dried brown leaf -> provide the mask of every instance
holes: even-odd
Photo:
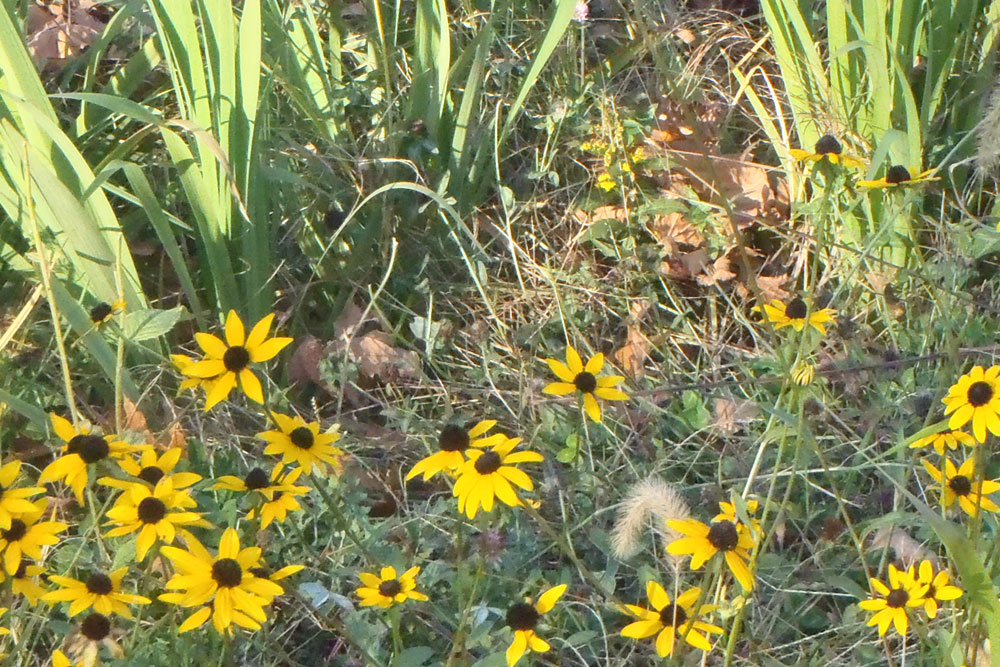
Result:
[[[748,400],[719,397],[713,400],[713,416],[711,425],[725,433],[734,434],[745,424],[757,417],[759,410],[754,402]]]
[[[95,18],[88,10],[100,3],[89,0],[67,0],[49,5],[37,3],[29,7],[27,25],[27,49],[38,66],[60,63],[67,58],[79,55],[89,47],[101,34],[107,24]]]
[[[645,375],[645,363],[648,359],[648,353],[651,348],[651,343],[639,330],[637,326],[628,326],[625,345],[613,353],[613,357],[621,368],[630,375],[639,379]]]
[[[696,281],[703,286],[710,286],[720,282],[725,282],[736,277],[736,275],[731,269],[730,260],[724,255],[717,258],[711,265],[707,265],[702,269],[702,273],[696,275]]]
[[[663,247],[667,254],[672,255],[677,254],[682,246],[698,248],[704,243],[705,239],[701,232],[688,222],[683,213],[676,212],[656,215],[648,226],[648,230],[655,240]]]
[[[320,384],[320,363],[325,355],[325,347],[323,343],[313,336],[306,336],[295,349],[287,365],[288,376],[291,383],[296,384],[308,382]]]

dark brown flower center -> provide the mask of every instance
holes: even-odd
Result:
[[[671,603],[662,608],[659,613],[661,622],[664,626],[677,627],[684,623],[687,619],[687,615],[684,609],[676,604]]]
[[[16,573],[14,575],[15,578],[25,578],[26,574],[27,567],[30,565],[30,561],[24,558],[22,558]]]
[[[250,361],[250,355],[246,348],[242,346],[234,346],[227,349],[223,356],[223,362],[226,369],[231,372],[238,373],[246,368]]]
[[[733,522],[727,521],[719,521],[712,524],[711,525],[707,539],[718,551],[729,551],[734,549],[738,546],[739,536],[736,526]]]
[[[269,577],[269,573],[267,569],[263,567],[256,567],[248,569],[248,572],[255,577],[265,579]]]
[[[151,484],[154,485],[158,482],[165,476],[165,472],[160,468],[156,466],[149,466],[141,469],[140,473],[138,474],[138,478]]]
[[[533,605],[523,602],[518,602],[510,607],[506,615],[506,621],[508,626],[514,631],[523,630],[521,631],[533,630],[536,626],[540,618],[540,615]]]
[[[248,490],[256,490],[266,488],[269,484],[269,478],[266,472],[260,468],[253,468],[246,476],[244,480],[246,486]]]
[[[597,381],[595,376],[591,373],[584,371],[577,374],[574,379],[573,383],[577,390],[583,393],[592,393],[597,387]]]
[[[936,594],[936,589],[935,584],[931,583],[923,597],[926,599],[931,599],[935,598]]]
[[[971,384],[967,391],[967,399],[970,405],[974,407],[980,407],[990,402],[994,395],[994,391],[992,385],[984,381],[978,381]]]
[[[815,153],[820,155],[833,154],[839,155],[842,151],[841,143],[836,138],[828,134],[820,138],[817,142],[815,148]]]
[[[501,457],[494,451],[490,450],[485,452],[476,459],[474,466],[476,471],[482,475],[488,475],[497,471],[501,464]]]
[[[72,438],[67,445],[67,453],[79,455],[82,460],[88,464],[95,463],[107,457],[110,451],[107,441],[102,437],[91,434],[80,434]]]
[[[2,536],[8,543],[12,542],[16,542],[22,539],[27,534],[27,527],[23,520],[15,518],[11,520],[11,525],[9,529],[3,531]]]
[[[901,165],[892,165],[889,169],[886,176],[886,182],[892,184],[899,184],[911,180],[911,175],[905,167]]]
[[[90,319],[95,323],[103,323],[113,312],[112,306],[106,302],[102,302],[90,310]]]
[[[212,577],[220,587],[231,588],[239,586],[242,580],[242,568],[236,560],[231,558],[224,558],[216,561],[212,567]]]
[[[966,496],[970,494],[972,490],[972,484],[968,477],[961,475],[956,475],[949,480],[948,483],[949,488],[958,496]]]
[[[85,618],[81,624],[80,629],[81,633],[88,639],[94,642],[98,642],[109,636],[111,629],[110,620],[104,615],[97,613],[92,613]]]
[[[909,601],[909,595],[905,590],[897,588],[892,590],[886,598],[886,603],[888,607],[895,608],[901,608]]]
[[[470,444],[470,437],[467,430],[463,427],[458,425],[450,424],[443,428],[439,436],[439,446],[442,451],[455,451],[460,452],[466,450]]]
[[[153,497],[148,497],[139,502],[137,509],[137,515],[140,521],[146,524],[155,524],[161,521],[165,516],[167,512],[166,506],[160,499]]]
[[[807,307],[804,301],[800,298],[796,298],[787,305],[785,313],[788,318],[793,319],[804,319],[807,315]]]
[[[383,581],[378,588],[380,594],[386,597],[393,598],[401,592],[402,588],[400,582],[396,578],[391,580]]]
[[[103,573],[98,572],[91,574],[86,583],[86,587],[89,592],[96,595],[107,595],[113,591],[113,583],[109,576]]]
[[[293,445],[301,449],[307,450],[313,447],[314,443],[314,436],[311,430],[304,426],[299,426],[289,433],[289,438]]]

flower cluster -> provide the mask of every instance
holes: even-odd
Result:
[[[934,619],[937,615],[939,602],[954,600],[962,596],[964,592],[959,588],[949,584],[950,576],[945,570],[935,572],[931,561],[923,560],[916,569],[913,565],[903,571],[890,564],[888,570],[888,585],[873,577],[869,580],[873,593],[871,599],[861,601],[859,605],[862,609],[875,612],[868,622],[868,626],[878,626],[878,634],[884,636],[891,624],[900,635],[906,635],[909,625],[911,609],[922,608],[929,619]]]
[[[864,168],[864,162],[857,157],[844,153],[841,142],[834,136],[827,134],[820,138],[816,144],[813,152],[794,148],[789,149],[789,153],[797,162],[807,161],[815,163],[826,163],[854,168]],[[907,167],[896,164],[890,166],[882,178],[870,180],[859,180],[858,185],[865,188],[878,189],[891,188],[933,180],[933,170],[911,172]]]

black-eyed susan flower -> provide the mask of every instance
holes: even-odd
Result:
[[[873,593],[870,599],[859,602],[859,608],[876,612],[868,622],[868,626],[878,626],[878,634],[883,636],[892,624],[899,634],[905,636],[907,632],[909,619],[907,609],[924,605],[922,597],[927,586],[920,586],[903,571],[889,564],[889,587],[874,577],[870,578],[870,583]]]
[[[196,341],[205,353],[204,358],[186,367],[182,374],[191,377],[212,380],[212,385],[207,390],[205,408],[206,412],[227,398],[237,384],[251,400],[262,404],[264,400],[262,387],[258,378],[249,368],[251,363],[259,363],[272,359],[294,339],[287,337],[266,338],[275,314],[268,314],[258,322],[246,336],[242,320],[232,309],[228,314],[225,326],[225,342],[212,334],[200,332],[195,334]]]
[[[824,336],[826,334],[825,323],[835,321],[836,315],[836,310],[829,308],[818,309],[811,312],[804,300],[800,298],[795,298],[786,305],[781,300],[774,300],[769,304],[764,304],[763,309],[766,316],[776,329],[791,326],[797,331],[802,331],[807,325],[811,326]]]
[[[111,303],[102,302],[93,307],[89,312],[89,316],[92,322],[96,325],[100,325],[106,323],[116,314],[124,311],[126,304],[125,300],[120,298]]]
[[[910,449],[924,448],[931,445],[939,455],[944,456],[946,449],[956,450],[961,445],[972,447],[976,446],[977,442],[971,435],[962,431],[950,430],[950,429],[918,439],[909,445]]]
[[[169,477],[175,490],[186,489],[202,479],[201,475],[191,472],[173,472],[180,460],[183,453],[182,448],[174,447],[158,455],[154,448],[149,448],[142,452],[137,462],[133,457],[126,456],[117,461],[122,471],[131,479],[123,479],[107,476],[100,478],[97,483],[114,488],[127,489],[132,485],[137,483],[153,487],[165,477]]]
[[[512,486],[531,491],[534,487],[528,475],[514,466],[515,464],[542,461],[543,457],[540,453],[532,451],[511,451],[521,442],[520,438],[505,438],[505,442],[488,449],[468,449],[469,459],[459,471],[457,480],[453,489],[453,495],[458,498],[458,510],[465,513],[470,519],[474,518],[480,506],[487,512],[492,511],[495,497],[508,506],[516,506],[523,504]]]
[[[20,517],[12,519],[10,527],[0,532],[0,550],[3,554],[4,568],[7,574],[11,575],[17,572],[23,556],[37,561],[42,559],[42,547],[54,545],[60,540],[55,536],[69,528],[67,524],[56,521],[40,521],[48,506],[48,498],[43,498],[33,503],[33,511],[24,513]]]
[[[274,521],[282,522],[286,519],[288,511],[297,511],[302,509],[296,498],[309,492],[309,487],[294,485],[304,468],[296,468],[284,473],[282,464],[277,464],[269,475],[262,468],[254,468],[242,479],[235,476],[225,476],[218,478],[213,488],[254,494],[258,496],[254,502],[255,506],[247,517],[252,518],[259,509],[262,530]]]
[[[925,459],[922,462],[929,475],[937,482],[937,486],[941,491],[942,506],[949,507],[957,500],[961,509],[971,516],[976,516],[980,509],[992,513],[1000,512],[1000,507],[987,496],[1000,490],[1000,483],[992,480],[977,481],[974,459],[969,457],[958,469],[950,459],[945,459],[944,471],[940,470]]]
[[[550,358],[545,360],[552,371],[561,381],[548,384],[542,389],[543,393],[560,396],[578,392],[583,395],[585,412],[594,422],[601,422],[602,414],[598,399],[613,401],[623,401],[629,398],[627,394],[616,387],[624,381],[624,377],[618,375],[602,377],[597,377],[604,365],[604,355],[599,353],[590,358],[585,365],[576,350],[567,344],[566,353],[566,363]]]
[[[93,667],[101,663],[99,658],[102,647],[106,649],[114,658],[120,659],[124,657],[124,653],[113,637],[111,619],[107,616],[95,612],[86,616],[68,642],[67,651],[71,657],[59,650],[54,651],[52,657],[53,667]]]
[[[54,414],[49,414],[55,433],[66,443],[61,450],[61,455],[43,469],[38,479],[39,483],[46,483],[62,480],[71,488],[79,504],[84,505],[84,491],[89,481],[88,466],[109,458],[120,458],[129,453],[143,448],[130,445],[119,440],[113,435],[101,436],[91,433],[88,427],[81,426],[78,430],[66,419]]]
[[[300,416],[290,416],[274,412],[270,413],[280,430],[257,433],[257,437],[269,443],[263,453],[270,455],[281,455],[283,465],[298,465],[311,475],[314,469],[319,474],[325,474],[329,465],[338,475],[342,469],[342,459],[344,452],[332,444],[340,439],[340,434],[334,431],[320,432],[320,424],[316,422],[307,422]]]
[[[736,520],[727,520],[713,521],[709,526],[695,519],[671,519],[666,522],[670,529],[684,536],[668,543],[667,552],[674,555],[691,555],[690,568],[697,571],[711,558],[719,553],[723,554],[726,564],[746,592],[754,588],[753,576],[747,564],[755,542],[751,529]]]
[[[927,587],[921,595],[924,609],[929,618],[935,619],[940,602],[958,599],[963,595],[963,590],[949,583],[950,577],[947,571],[942,570],[935,573],[933,565],[929,560],[922,560],[915,573],[912,565],[907,572],[908,576],[915,580],[917,587]]]
[[[47,591],[39,583],[41,575],[45,572],[43,567],[34,564],[28,559],[22,558],[17,571],[10,576],[12,592],[16,595],[22,595],[27,599],[30,605],[34,606]],[[7,578],[6,572],[0,567],[0,583],[4,582]]]
[[[622,629],[621,635],[632,639],[644,639],[658,634],[656,641],[656,650],[660,657],[672,656],[674,651],[677,638],[682,638],[693,647],[706,652],[711,650],[710,634],[722,634],[723,628],[701,620],[716,608],[712,605],[695,606],[701,595],[701,589],[696,587],[679,594],[673,603],[662,586],[654,581],[648,581],[646,588],[647,597],[652,610],[636,605],[624,605],[626,612],[639,619]]]
[[[969,373],[962,375],[956,383],[950,387],[948,393],[942,401],[945,405],[945,415],[950,415],[948,426],[951,429],[959,429],[971,421],[973,434],[978,442],[985,442],[987,430],[995,435],[1000,435],[1000,366],[991,366],[987,371],[981,366],[975,366]]]
[[[105,525],[115,526],[104,535],[108,537],[117,537],[139,532],[136,543],[136,560],[140,563],[157,540],[164,544],[171,544],[176,537],[178,526],[192,525],[211,526],[196,512],[189,511],[198,505],[187,491],[175,491],[169,476],[160,480],[151,491],[146,485],[134,484],[121,494],[106,515],[109,520]]]
[[[41,599],[47,602],[71,602],[68,612],[70,618],[92,607],[95,611],[107,616],[114,614],[131,619],[132,615],[127,605],[143,605],[152,602],[147,598],[136,594],[122,593],[120,583],[129,570],[126,566],[109,573],[98,571],[91,572],[83,581],[64,576],[50,575],[50,580],[60,587],[44,594]]]
[[[842,145],[834,136],[827,134],[820,138],[815,145],[815,151],[811,153],[802,149],[789,149],[789,153],[798,162],[807,161],[816,162],[825,160],[833,164],[841,163],[849,167],[863,167],[864,163],[858,158],[843,153]]]
[[[6,529],[10,527],[13,518],[22,514],[34,511],[35,507],[28,498],[45,492],[45,488],[39,486],[15,488],[15,484],[20,474],[21,464],[20,460],[14,460],[0,467],[0,529]]]
[[[213,557],[204,546],[191,536],[184,539],[188,550],[167,546],[161,550],[178,571],[166,584],[168,591],[181,591],[159,595],[160,600],[188,608],[199,607],[179,627],[179,634],[202,626],[210,617],[218,633],[230,632],[233,624],[252,630],[258,630],[266,619],[265,607],[285,591],[280,585],[268,579],[254,576],[252,569],[262,566],[261,549],[255,546],[241,549],[238,535],[235,529],[227,528],[220,541],[217,555]]]
[[[395,568],[387,566],[381,569],[378,575],[366,572],[359,573],[359,578],[362,583],[355,591],[361,601],[360,606],[378,606],[385,609],[404,602],[409,599],[420,601],[428,601],[428,596],[416,590],[416,577],[420,570],[419,566],[412,567],[398,577]]]
[[[887,171],[885,176],[879,179],[871,180],[860,180],[857,184],[862,187],[877,189],[882,189],[914,184],[933,180],[937,180],[931,175],[934,170],[929,170],[922,172],[918,172],[918,176],[912,176],[910,170],[901,165],[891,165]]]
[[[542,616],[552,610],[567,588],[567,584],[561,584],[550,588],[540,595],[537,602],[533,604],[530,599],[513,604],[506,613],[506,622],[515,635],[506,652],[507,667],[513,667],[528,650],[535,652],[547,652],[550,648],[549,643],[539,637],[536,633],[536,627]]]
[[[486,433],[496,425],[496,420],[483,420],[470,427],[450,423],[444,427],[438,437],[438,451],[420,460],[405,477],[409,480],[423,473],[423,480],[427,481],[440,472],[455,474],[466,461],[465,452],[471,447],[480,448],[493,446],[505,440],[506,436],[499,433],[486,437]]]

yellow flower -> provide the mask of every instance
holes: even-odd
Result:
[[[124,299],[119,298],[110,304],[103,302],[99,303],[90,310],[89,315],[92,322],[96,325],[100,325],[106,323],[116,314],[124,311],[126,304]]]
[[[225,342],[213,335],[201,332],[195,334],[196,340],[205,353],[205,358],[188,366],[182,373],[190,377],[213,380],[213,385],[207,390],[205,412],[227,398],[237,383],[249,399],[259,403],[264,403],[262,387],[257,377],[249,368],[251,363],[259,363],[272,359],[285,347],[292,342],[293,338],[283,337],[266,338],[275,314],[270,314],[261,319],[246,336],[243,323],[234,310],[230,310],[225,325]]]
[[[710,634],[720,634],[724,631],[721,627],[699,620],[715,609],[713,605],[701,605],[696,610],[695,605],[701,595],[701,589],[696,587],[681,593],[673,604],[663,587],[655,581],[648,581],[645,593],[653,610],[634,605],[624,605],[627,612],[639,619],[622,629],[621,635],[635,639],[643,639],[659,633],[656,642],[656,650],[660,657],[673,656],[676,638],[680,637],[692,646],[706,652],[711,650]]]
[[[815,366],[805,361],[798,361],[791,370],[791,379],[796,385],[805,386],[811,384],[815,376]]]
[[[924,182],[937,179],[930,175],[935,170],[929,170],[919,173],[916,177],[912,177],[910,171],[905,167],[901,165],[892,165],[888,170],[885,177],[874,180],[862,180],[858,181],[858,185],[862,187],[880,189],[890,188]]]
[[[514,638],[506,652],[507,667],[513,667],[529,649],[534,652],[547,652],[550,648],[549,643],[537,636],[535,629],[541,616],[549,612],[567,589],[567,584],[561,584],[550,588],[540,595],[537,603],[531,604],[530,598],[526,601],[517,602],[509,608],[506,614],[506,622],[514,634]]]
[[[409,569],[397,578],[396,570],[392,567],[383,567],[378,575],[366,572],[359,573],[359,578],[363,585],[354,590],[361,600],[360,606],[378,606],[385,609],[410,599],[421,601],[428,601],[428,596],[415,590],[416,586],[415,579],[420,570],[419,565]]]
[[[835,321],[836,312],[834,309],[826,308],[810,312],[805,302],[800,298],[796,298],[786,305],[779,300],[774,300],[769,304],[764,304],[763,309],[769,321],[775,325],[775,329],[791,326],[797,331],[802,331],[808,324],[824,336],[826,334],[825,323]]]
[[[860,159],[843,153],[841,144],[833,135],[826,134],[817,141],[813,154],[801,149],[788,149],[791,156],[797,161],[808,161],[817,162],[824,159],[833,164],[841,163],[849,167],[863,167],[864,163]]]
[[[959,588],[949,584],[949,574],[943,570],[935,574],[932,563],[927,560],[922,560],[915,575],[912,565],[906,573],[916,582],[917,587],[927,586],[921,595],[925,612],[932,619],[936,617],[938,609],[938,602],[958,599],[964,592]]]
[[[1000,483],[991,480],[977,481],[973,458],[969,458],[957,469],[950,459],[945,459],[944,473],[925,459],[922,462],[929,475],[938,483],[935,488],[942,489],[942,504],[949,508],[957,499],[961,508],[970,516],[977,516],[979,509],[989,512],[1000,512],[1000,507],[986,496],[1000,490]]]
[[[878,634],[883,636],[892,624],[899,634],[905,636],[908,628],[907,608],[920,606],[924,604],[922,597],[926,590],[926,586],[920,586],[910,577],[890,564],[889,569],[889,587],[872,576],[870,583],[873,590],[872,598],[859,602],[859,608],[877,613],[868,621],[867,626],[878,626]]]
[[[55,433],[67,444],[61,449],[62,455],[43,469],[38,479],[38,483],[46,483],[62,480],[71,488],[79,504],[84,506],[84,491],[88,483],[88,466],[109,458],[122,458],[125,454],[142,448],[132,446],[120,441],[114,435],[100,436],[90,433],[88,428],[82,427],[78,430],[66,419],[54,414],[49,414]]]
[[[256,436],[269,443],[263,453],[270,455],[282,455],[282,463],[289,465],[297,465],[305,469],[305,473],[311,473],[315,467],[317,474],[325,474],[328,464],[338,475],[342,469],[341,460],[345,452],[331,445],[340,439],[340,435],[335,432],[320,433],[320,426],[318,422],[307,422],[300,416],[292,416],[271,412],[272,416],[280,430],[260,432]]]
[[[139,531],[136,546],[136,561],[141,562],[158,538],[163,544],[170,544],[176,539],[176,526],[191,525],[210,526],[199,514],[188,510],[197,506],[196,502],[187,491],[176,491],[169,477],[165,477],[151,490],[144,485],[134,484],[120,495],[113,506],[106,514],[109,521],[104,524],[117,526],[106,533],[105,537],[119,537]]]
[[[917,440],[910,444],[909,448],[921,448],[932,445],[939,455],[944,456],[946,447],[952,450],[956,450],[960,444],[970,447],[974,447],[977,443],[975,439],[969,434],[962,431],[950,430],[941,432],[924,437]]]
[[[303,468],[295,468],[286,474],[282,474],[283,465],[277,464],[269,476],[262,468],[253,468],[243,480],[235,476],[225,476],[218,478],[213,488],[242,492],[258,493],[263,501],[259,506],[262,530],[275,520],[280,523],[285,520],[289,511],[296,511],[302,509],[295,497],[308,493],[310,487],[293,485],[303,472]],[[253,518],[257,510],[251,510],[247,518]]]
[[[956,383],[950,387],[947,395],[942,401],[945,405],[945,415],[951,415],[948,425],[949,429],[960,429],[971,420],[973,433],[977,441],[985,442],[987,429],[995,435],[1000,435],[1000,370],[1000,366],[991,366],[987,371],[981,366],[975,366],[968,374],[962,375]]]
[[[720,512],[712,519],[712,522],[728,521],[735,524],[739,522],[737,515],[735,504],[721,500],[719,503]],[[752,523],[752,529],[754,533],[759,532],[760,526],[759,522],[754,517],[759,507],[758,501],[753,499],[745,500],[746,512]]]
[[[3,554],[5,572],[10,575],[17,574],[23,554],[36,561],[42,559],[42,547],[58,544],[59,539],[55,536],[68,528],[67,524],[55,521],[39,521],[47,508],[48,498],[43,498],[33,503],[33,511],[24,513],[18,518],[12,519],[10,527],[0,532],[0,550]]]
[[[598,175],[597,182],[597,187],[607,192],[611,191],[617,187],[617,183],[614,177],[607,171],[603,171]]]
[[[562,381],[550,383],[542,389],[543,393],[560,396],[580,391],[584,398],[584,408],[589,417],[596,422],[601,422],[601,409],[596,399],[615,401],[628,400],[628,395],[615,387],[624,381],[624,376],[609,376],[601,378],[597,377],[604,365],[604,355],[599,353],[590,358],[585,365],[573,346],[566,345],[566,364],[551,358],[545,360],[552,371]]]
[[[31,606],[35,605],[43,594],[48,591],[37,583],[39,578],[44,572],[44,568],[34,564],[29,560],[22,558],[16,572],[11,575],[11,590],[16,595],[23,595],[28,601]],[[7,576],[4,570],[0,567],[0,583],[6,581]]]
[[[251,570],[261,566],[261,549],[255,546],[241,549],[237,531],[228,527],[221,538],[217,556],[213,556],[194,538],[185,538],[188,550],[167,546],[161,550],[178,571],[166,584],[166,589],[183,592],[161,594],[160,600],[186,607],[200,607],[179,626],[179,634],[202,626],[211,616],[215,629],[221,633],[230,631],[233,624],[256,631],[266,619],[264,607],[270,605],[274,598],[284,592],[283,588],[271,580],[254,576]]]
[[[529,451],[511,452],[520,442],[521,438],[506,438],[505,442],[487,450],[473,449],[468,451],[469,459],[460,470],[452,494],[458,498],[458,512],[465,512],[470,519],[474,518],[480,506],[487,512],[492,512],[495,497],[507,505],[514,506],[522,504],[512,485],[531,491],[534,487],[528,475],[512,465],[520,463],[543,461],[543,456],[537,452]]]
[[[149,448],[142,452],[138,461],[130,457],[124,457],[118,461],[120,468],[133,479],[125,480],[107,476],[99,479],[98,483],[110,487],[120,489],[128,489],[134,484],[142,484],[151,488],[164,478],[169,477],[174,489],[178,490],[187,488],[201,480],[202,476],[191,472],[172,472],[177,465],[183,453],[182,448],[176,447],[167,450],[158,456],[154,448]]]
[[[669,528],[684,536],[669,542],[667,552],[676,555],[691,555],[690,566],[692,570],[699,570],[704,563],[718,553],[722,553],[729,568],[746,592],[754,588],[753,576],[747,564],[754,545],[754,536],[749,528],[734,520],[713,521],[710,526],[694,519],[669,519],[667,523]]]
[[[12,519],[22,514],[33,512],[36,508],[28,498],[45,492],[43,487],[31,487],[13,488],[20,472],[21,464],[20,460],[14,460],[0,467],[0,529],[9,529]]]
[[[439,451],[419,460],[405,477],[409,480],[422,473],[426,482],[441,471],[453,474],[459,470],[466,461],[465,452],[471,447],[480,448],[492,446],[506,440],[506,436],[498,433],[488,437],[482,437],[496,424],[496,420],[482,420],[470,428],[453,424],[445,425],[438,438]]]
[[[68,601],[72,603],[67,614],[72,617],[92,607],[96,611],[104,615],[117,614],[131,620],[132,616],[127,604],[148,604],[152,601],[145,597],[121,592],[121,581],[129,570],[126,566],[109,573],[96,571],[91,573],[85,582],[63,576],[50,575],[50,580],[61,587],[44,594],[41,599],[47,602],[59,602]]]

